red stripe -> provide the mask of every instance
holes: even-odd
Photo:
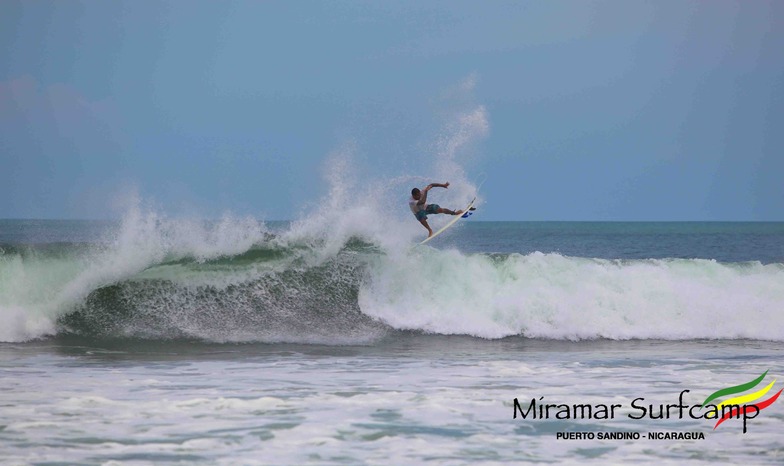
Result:
[[[779,396],[784,390],[784,388],[777,393],[769,399],[757,404],[743,405],[744,415],[750,407],[756,407],[758,410],[758,412],[766,408],[776,401]],[[730,418],[737,415],[740,411],[740,408],[735,408],[725,415],[714,425],[714,431],[721,423]]]

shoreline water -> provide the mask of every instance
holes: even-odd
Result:
[[[719,461],[777,464],[783,452],[779,434],[784,418],[776,405],[750,422],[745,435],[739,420],[712,430],[713,423],[689,419],[629,420],[629,402],[639,397],[652,404],[676,402],[679,393],[688,388],[688,401],[699,403],[710,391],[752,378],[767,369],[776,374],[784,373],[784,343],[752,341],[546,341],[513,337],[497,340],[405,333],[363,347],[283,344],[218,344],[56,338],[20,344],[0,344],[0,365],[5,375],[0,383],[13,402],[4,404],[0,441],[10,462],[64,461],[73,464],[96,464],[111,460],[137,462],[352,464],[437,461],[456,464],[558,461],[604,464],[621,462],[703,464]],[[540,399],[556,403],[616,403],[624,406],[613,420],[513,419],[513,399]],[[570,432],[639,432],[642,438],[565,440],[558,435]],[[699,432],[705,439],[684,439],[685,432]],[[662,431],[675,435],[656,437]]]

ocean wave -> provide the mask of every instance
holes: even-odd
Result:
[[[73,334],[117,338],[192,338],[216,342],[297,342],[335,344],[365,344],[399,330],[438,334],[459,334],[492,339],[513,336],[553,339],[741,339],[784,340],[784,319],[779,311],[784,299],[784,264],[728,263],[697,259],[615,260],[569,257],[556,254],[473,254],[422,247],[386,248],[360,237],[346,236],[337,248],[334,241],[266,231],[264,225],[230,220],[208,227],[176,226],[138,214],[122,228],[145,231],[136,238],[121,229],[120,240],[87,253],[79,244],[69,254],[67,246],[58,246],[57,253],[6,252],[0,258],[2,285],[0,311],[6,324],[0,332],[1,341],[23,341],[55,334]],[[222,247],[214,242],[227,237],[236,238]]]

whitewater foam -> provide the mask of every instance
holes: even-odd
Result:
[[[457,251],[421,250],[404,261],[382,261],[370,271],[371,277],[358,293],[361,310],[395,328],[442,334],[463,334],[486,338],[500,338],[513,335],[554,339],[744,339],[784,340],[784,317],[779,311],[784,299],[784,267],[780,264],[725,264],[698,259],[640,260],[628,261],[566,257],[556,254],[465,255]]]

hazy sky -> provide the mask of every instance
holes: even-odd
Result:
[[[326,193],[323,175],[330,152],[349,150],[367,181],[407,175],[438,177],[433,149],[455,136],[453,125],[469,112],[481,110],[487,129],[468,136],[461,156],[470,175],[485,173],[483,220],[784,220],[784,1],[516,1],[254,2],[172,1],[5,1],[0,1],[0,218],[98,218],[116,216],[116,201],[132,190],[167,211],[216,216],[225,211],[271,219],[289,219]],[[399,209],[407,210],[404,191]]]

